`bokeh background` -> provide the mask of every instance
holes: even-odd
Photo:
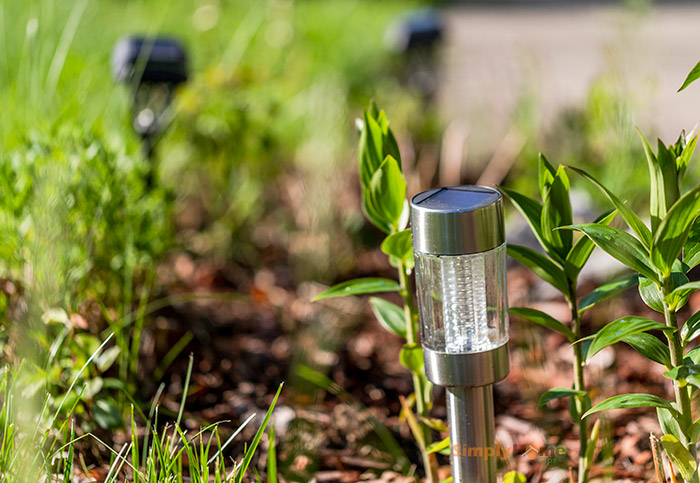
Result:
[[[700,120],[700,88],[675,92],[698,59],[700,7],[693,2],[585,2],[563,1],[456,2],[341,0],[198,0],[188,1],[140,0],[0,0],[0,357],[6,387],[21,388],[16,397],[26,403],[17,420],[42,422],[42,403],[73,420],[76,434],[97,434],[105,445],[86,437],[75,444],[84,464],[74,472],[87,480],[104,478],[114,457],[105,446],[117,448],[133,434],[129,407],[161,406],[162,422],[175,419],[185,399],[183,426],[192,431],[219,420],[224,440],[252,413],[264,414],[282,380],[287,383],[273,415],[280,476],[287,481],[404,481],[396,461],[419,461],[398,398],[411,392],[410,374],[397,362],[402,340],[384,331],[361,296],[312,304],[312,297],[334,283],[360,276],[396,276],[378,246],[382,235],[363,218],[357,169],[357,119],[372,99],[387,112],[402,152],[409,196],[438,185],[474,184],[506,185],[530,194],[537,192],[537,153],[544,152],[552,162],[583,167],[639,210],[648,206],[647,167],[636,130],[670,143]],[[511,447],[566,444],[576,439],[563,405],[536,409],[537,397],[551,385],[570,385],[566,343],[520,321],[512,321],[512,375],[496,388],[498,436]],[[121,37],[134,34],[179,39],[187,53],[189,80],[178,87],[150,159],[132,125],[132,91],[112,79],[111,50]],[[640,411],[603,426],[609,440],[600,459],[610,464],[598,477],[645,481],[651,466],[647,434],[656,428],[654,417]],[[603,351],[589,370],[602,392],[653,386],[666,391],[663,374],[631,350]],[[514,305],[530,304],[566,318],[567,305],[523,268],[511,264],[509,297]],[[531,461],[515,454],[503,467],[525,471],[530,481],[567,481],[569,461]],[[589,314],[584,322],[592,328],[641,308],[635,290]],[[576,216],[590,220],[608,207],[593,187],[573,181]],[[597,253],[582,283],[591,289],[621,268]],[[509,205],[507,222],[510,241],[532,244],[521,217]],[[405,30],[420,19],[439,28],[441,36],[408,41]],[[227,457],[237,458],[258,427],[253,422],[226,449]],[[253,464],[265,476],[267,435]],[[114,334],[95,364],[84,366],[109,334]],[[444,399],[438,394],[433,415],[444,418]],[[700,172],[691,167],[686,182],[696,185]]]

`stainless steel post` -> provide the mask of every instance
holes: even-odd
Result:
[[[495,444],[494,414],[492,385],[506,377],[509,372],[505,234],[500,193],[494,189],[475,186],[462,186],[433,189],[416,195],[411,202],[411,219],[423,349],[426,377],[436,385],[446,388],[448,417],[451,443],[453,483],[496,483],[496,463],[499,451]]]
[[[450,437],[452,446],[451,459],[452,474],[454,483],[496,483],[496,466],[497,450],[495,446],[494,436],[495,428],[494,423],[492,386],[476,387],[447,387],[447,411],[450,424]]]

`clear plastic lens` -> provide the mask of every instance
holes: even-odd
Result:
[[[433,350],[450,353],[480,352],[493,349],[508,341],[505,269],[505,244],[487,252],[458,256],[439,256],[416,253],[416,269],[423,340],[424,345]]]

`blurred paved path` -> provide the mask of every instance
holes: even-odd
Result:
[[[543,125],[554,122],[557,112],[564,106],[578,105],[585,100],[592,81],[605,72],[615,73],[615,79],[634,99],[634,122],[671,142],[683,128],[690,129],[700,120],[700,82],[677,95],[676,90],[700,57],[700,3],[693,5],[673,5],[659,6],[645,14],[635,14],[610,6],[469,7],[455,6],[445,11],[447,34],[442,85],[438,101],[449,119],[461,119],[469,126],[469,156],[490,155],[508,130],[511,117],[525,89],[534,92]]]

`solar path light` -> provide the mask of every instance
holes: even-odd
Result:
[[[436,91],[438,82],[437,48],[443,39],[444,23],[439,13],[432,9],[420,9],[408,13],[390,25],[385,32],[385,45],[393,52],[403,58],[401,77],[403,82],[409,86],[418,90],[423,96],[425,100],[430,100]]]
[[[454,483],[496,483],[496,456],[492,385],[506,377],[509,371],[506,281],[506,248],[501,196],[497,190],[478,186],[460,186],[434,189],[416,195],[411,202],[411,218],[419,305],[426,375],[436,385],[447,388],[447,406],[451,443],[451,461]]]
[[[169,110],[177,86],[187,80],[187,63],[185,51],[181,44],[175,40],[164,38],[149,38],[134,36],[123,37],[116,45],[112,54],[112,72],[115,80],[130,86],[132,94],[132,123],[135,130],[142,137],[145,157],[152,158],[155,141],[170,121]]]

